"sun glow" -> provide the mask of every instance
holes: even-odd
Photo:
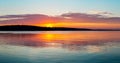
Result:
[[[45,24],[45,27],[53,27],[53,24]]]

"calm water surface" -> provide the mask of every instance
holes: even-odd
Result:
[[[41,31],[43,32],[37,31],[39,32],[0,32],[0,63],[120,63],[120,31],[99,31],[62,31]]]

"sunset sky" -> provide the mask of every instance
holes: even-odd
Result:
[[[119,9],[120,4],[120,0],[0,0],[0,25],[33,25],[37,26],[54,27],[65,27],[82,28],[91,28],[96,29],[94,28],[107,29],[120,29],[120,7]]]

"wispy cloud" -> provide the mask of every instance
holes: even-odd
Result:
[[[88,14],[96,14],[108,16],[112,16],[113,14],[113,13],[105,11],[95,10],[91,10],[93,11],[89,11]]]

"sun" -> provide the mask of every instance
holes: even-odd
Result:
[[[53,27],[53,24],[47,24],[44,26],[49,27]]]

